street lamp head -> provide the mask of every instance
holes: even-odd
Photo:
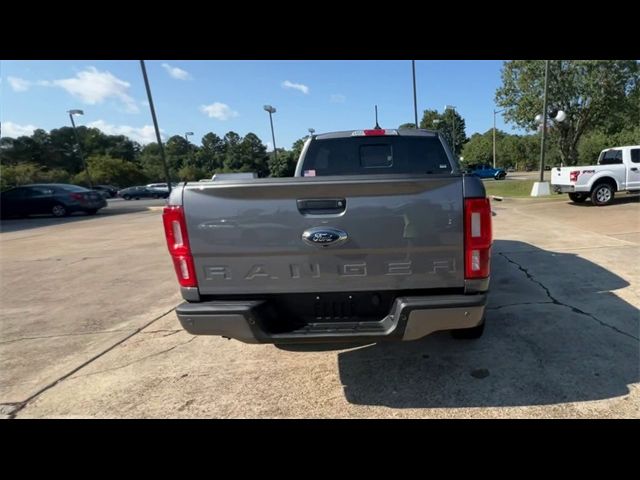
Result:
[[[273,106],[269,105],[264,105],[264,110],[270,113],[276,113],[276,109]]]
[[[185,136],[190,136],[195,134],[192,132],[185,132]]]
[[[313,128],[309,128],[308,130],[311,135],[313,135],[315,133],[315,129]]]
[[[67,112],[71,115],[84,115],[84,114],[83,110],[79,109],[72,109]]]

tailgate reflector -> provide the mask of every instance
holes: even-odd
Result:
[[[166,239],[168,248],[173,260],[174,266],[180,285],[184,287],[197,287],[197,280],[195,274],[195,268],[189,244],[183,206],[168,205],[163,209],[163,221]]]
[[[490,203],[488,198],[470,198],[464,200],[464,212],[465,268],[465,278],[469,279],[478,278],[485,278],[489,276],[490,270],[490,252],[492,241],[492,224]]]

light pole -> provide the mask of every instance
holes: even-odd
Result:
[[[506,109],[499,110],[495,110],[494,108],[493,115],[493,166],[494,170],[496,167],[496,114],[502,112]]]
[[[415,128],[418,129],[419,127],[418,123],[417,102],[416,84],[415,65],[415,60],[412,60],[412,64],[413,84],[413,92],[414,106],[414,110]]]
[[[140,63],[144,81],[149,104],[155,131],[157,142],[160,150],[161,158],[163,162],[164,171],[169,194],[171,193],[172,187],[169,174],[168,166],[166,160],[164,149],[161,138],[156,115],[151,92],[144,60],[140,60]]]
[[[308,132],[309,132],[311,136],[315,133],[315,129],[313,128],[308,128]]]
[[[188,136],[192,136],[195,134],[192,132],[185,132],[184,137],[187,142],[188,142]]]
[[[80,142],[75,123],[73,116],[76,115],[82,115],[84,114],[83,110],[77,109],[67,110],[67,112],[69,115],[73,129],[78,149],[78,152],[80,156],[84,169],[86,173],[90,189],[93,189],[91,176],[83,154]]]
[[[445,105],[445,111],[449,109],[452,113],[452,149],[455,155],[457,155],[456,148],[456,137],[455,122],[456,118],[455,115],[455,111],[456,107],[452,105]]]
[[[277,112],[276,111],[276,110],[273,106],[269,105],[264,105],[263,109],[269,113],[269,114],[271,129],[273,145],[274,156],[274,160],[278,161],[277,160],[277,152],[275,140],[274,130],[272,118],[272,114]]]
[[[548,113],[547,112],[548,85],[549,67],[549,60],[545,60],[545,67],[544,88],[542,122],[541,142],[540,165],[540,182],[544,182],[544,166],[545,148],[546,134]]]

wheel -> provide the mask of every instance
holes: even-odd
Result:
[[[454,339],[476,339],[480,338],[483,334],[485,326],[485,322],[483,319],[482,323],[474,327],[462,329],[457,329],[451,330],[451,334]]]
[[[502,172],[500,173],[496,176],[496,180],[504,180],[506,176],[506,173]]]
[[[592,191],[591,196],[592,201],[595,205],[600,206],[608,205],[613,201],[615,193],[614,189],[611,184],[607,183],[603,183],[596,185]]]
[[[131,196],[129,195],[125,195],[124,194],[123,199],[128,201],[131,200]]]
[[[52,215],[56,217],[63,217],[67,215],[68,215],[68,213],[64,205],[60,204],[56,204],[52,207],[51,211]]]
[[[90,209],[86,211],[87,215],[95,215],[97,213],[98,209]]]
[[[588,197],[588,195],[584,193],[578,193],[569,193],[568,195],[571,201],[575,203],[583,203]]]

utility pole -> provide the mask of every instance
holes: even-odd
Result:
[[[157,141],[160,151],[161,157],[163,164],[166,181],[169,193],[171,193],[172,187],[169,174],[168,166],[166,160],[164,149],[161,138],[157,120],[149,83],[144,60],[140,60],[141,67],[151,113]]]
[[[414,110],[415,128],[418,129],[419,127],[418,123],[417,102],[416,84],[415,65],[415,60],[412,60],[413,85]]]
[[[544,169],[545,151],[545,147],[547,124],[547,106],[548,88],[549,66],[549,60],[545,60],[545,67],[544,90],[543,103],[541,143],[540,164],[540,182],[544,182]]]

